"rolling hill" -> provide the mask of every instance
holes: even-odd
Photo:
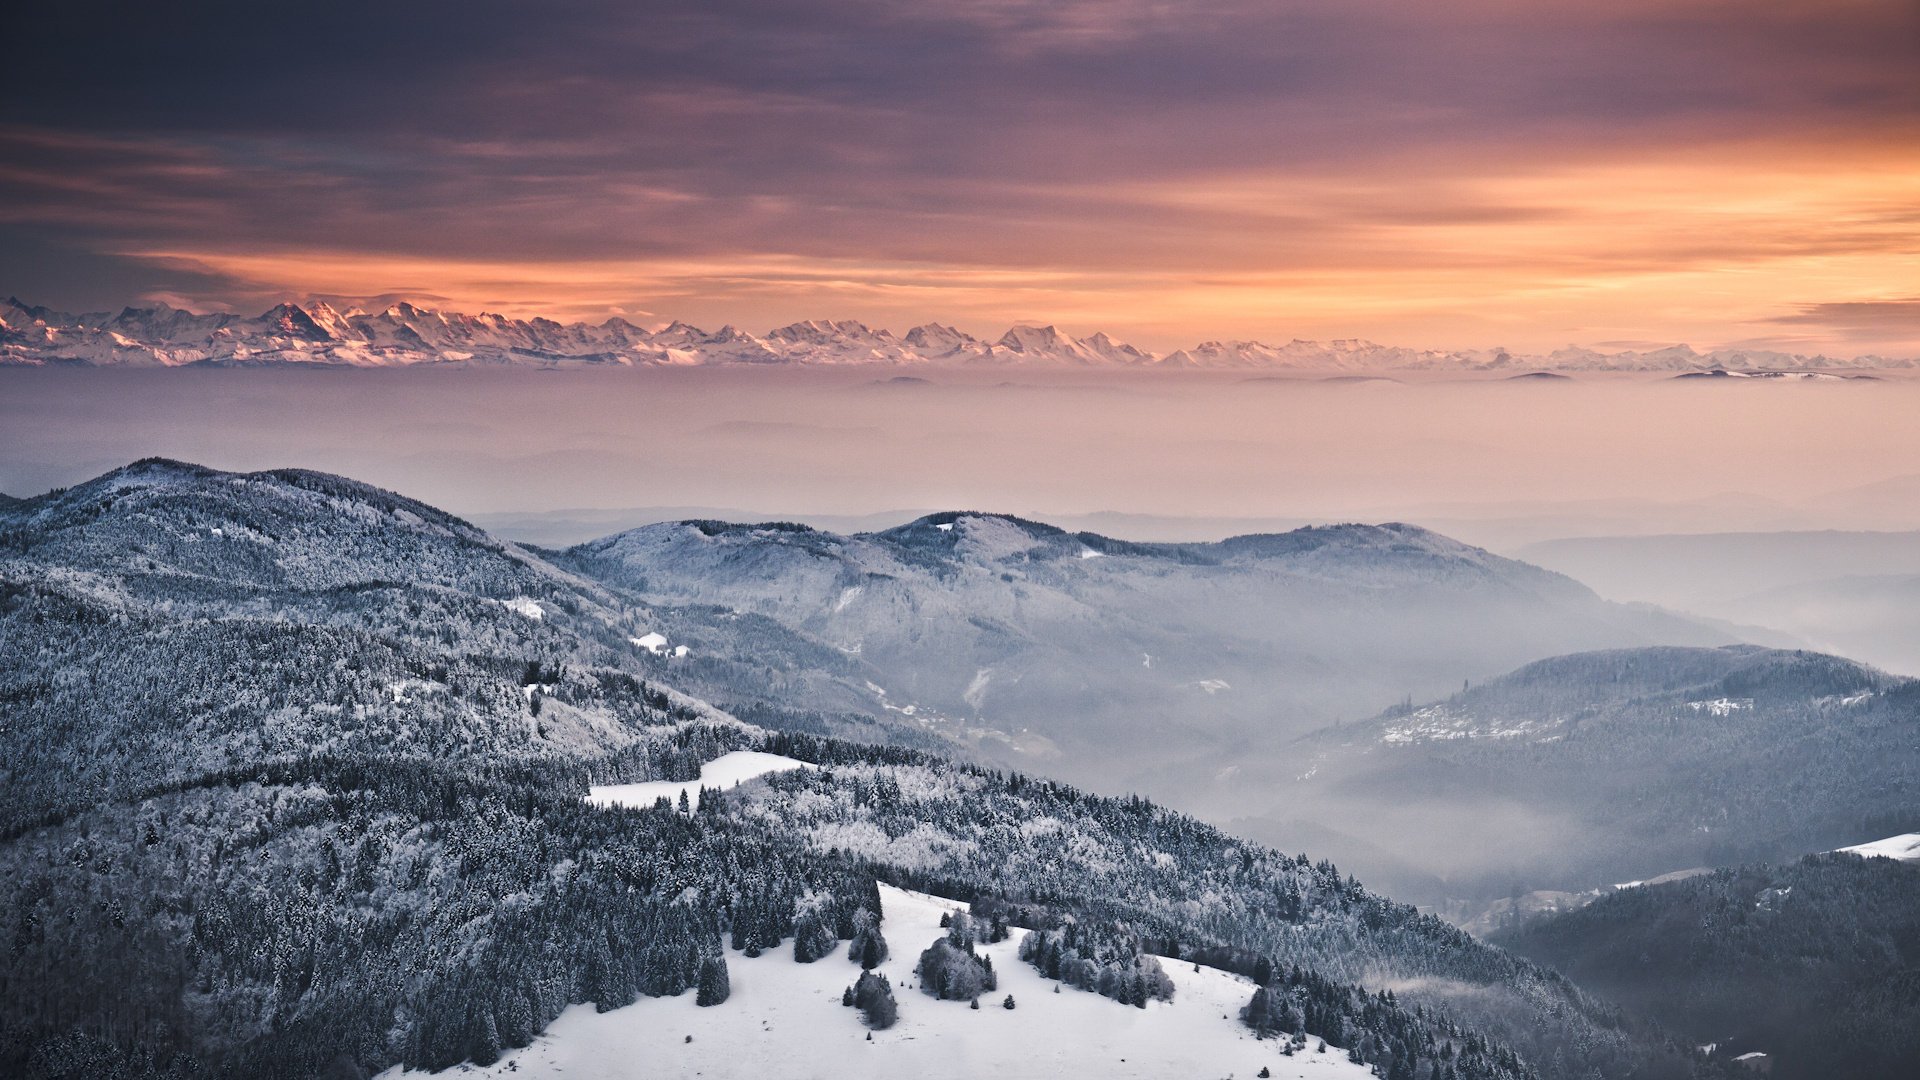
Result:
[[[886,531],[844,536],[793,524],[739,525],[701,520],[647,526],[553,554],[556,564],[661,605],[707,603],[768,618],[857,660],[872,672],[866,707],[878,714],[908,717],[990,759],[1119,790],[1141,790],[1198,809],[1244,804],[1250,794],[1229,769],[1267,761],[1288,738],[1335,719],[1367,715],[1408,696],[1426,697],[1555,653],[1622,645],[1727,643],[1724,633],[1663,614],[1608,604],[1574,581],[1405,524],[1316,527],[1209,543],[1138,544],[1003,515],[948,511]]]
[[[914,750],[915,726],[869,728],[891,745],[862,745],[820,734],[821,714],[764,707],[746,724],[694,692],[715,671],[807,687],[804,653],[760,654],[777,634],[728,636],[732,611],[667,608],[583,578],[422,504],[341,478],[297,471],[238,475],[150,460],[0,511],[0,792],[0,920],[11,950],[0,975],[0,1065],[11,1075],[307,1077],[495,1062],[586,1002],[601,1012],[690,992],[723,1009],[734,964],[750,1011],[752,974],[774,952],[822,964],[844,939],[884,931],[902,953],[924,947],[884,910],[882,883],[968,902],[983,919],[1056,935],[1045,976],[1123,1017],[1145,1003],[1155,955],[1260,981],[1275,1019],[1393,1074],[1445,1065],[1460,1078],[1572,1077],[1596,1063],[1611,1075],[1688,1067],[1689,1053],[1551,974],[1367,889],[1329,864],[1261,848],[1138,798],[1111,799]],[[594,786],[694,779],[729,752],[761,753],[814,764],[674,805],[600,806],[587,801]],[[702,669],[650,637],[668,617],[685,618],[722,668]],[[1082,1028],[1088,1062],[1128,1036]],[[1245,1045],[1230,1021],[1217,1036]],[[837,1004],[818,1023],[844,1023]]]
[[[1509,898],[1536,890],[1583,890],[1687,869],[1786,859],[1913,829],[1920,800],[1920,683],[1823,653],[1736,647],[1613,650],[1551,658],[1432,704],[1397,707],[1367,722],[1333,727],[1297,742],[1298,768],[1281,783],[1301,818],[1344,821],[1351,835],[1446,882],[1421,900]],[[1285,833],[1282,822],[1241,822],[1236,827],[1278,843]]]

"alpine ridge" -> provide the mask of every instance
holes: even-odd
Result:
[[[1049,325],[1017,324],[990,342],[937,322],[917,326],[900,335],[851,320],[816,319],[797,322],[756,335],[729,324],[711,332],[676,320],[654,331],[615,316],[597,324],[431,310],[402,301],[379,310],[337,309],[325,300],[280,303],[258,317],[194,313],[162,303],[112,312],[67,313],[9,298],[0,302],[0,366],[247,366],[295,364],[358,367],[513,365],[671,366],[1019,365],[1167,370],[1258,370],[1308,375],[1387,371],[1523,373],[1535,371],[1632,371],[1686,374],[1806,374],[1828,369],[1911,368],[1920,360],[1865,355],[1848,359],[1743,349],[1698,352],[1685,345],[1609,353],[1572,345],[1543,356],[1513,354],[1506,349],[1444,350],[1386,346],[1363,340],[1263,342],[1213,340],[1161,355],[1117,341],[1102,331],[1078,338]]]

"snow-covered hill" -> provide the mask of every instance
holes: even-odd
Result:
[[[530,1046],[470,1074],[575,1080],[653,1080],[674,1077],[775,1077],[790,1080],[914,1077],[920,1080],[1083,1080],[1158,1080],[1170,1077],[1254,1077],[1265,1067],[1274,1077],[1365,1078],[1375,1073],[1350,1061],[1343,1050],[1310,1037],[1306,1050],[1284,1056],[1285,1040],[1259,1040],[1237,1017],[1254,992],[1253,983],[1238,975],[1168,960],[1162,964],[1176,986],[1174,999],[1137,1008],[1048,980],[1017,956],[1022,929],[1004,942],[980,946],[999,978],[999,988],[975,1011],[967,1002],[939,1000],[918,991],[913,969],[921,949],[944,934],[940,917],[966,904],[882,885],[883,929],[894,951],[877,970],[894,985],[900,1018],[891,1029],[869,1032],[856,1010],[841,1005],[842,993],[860,972],[841,948],[809,964],[797,963],[787,948],[752,957],[729,953],[731,996],[720,1006],[699,1008],[691,991],[599,1013],[590,1004],[570,1007]],[[389,1079],[417,1074],[392,1069]]]
[[[499,364],[649,366],[730,365],[988,364],[1169,369],[1254,369],[1312,374],[1392,370],[1491,372],[1632,370],[1707,374],[1811,374],[1821,369],[1911,367],[1920,361],[1869,356],[1846,359],[1744,350],[1696,351],[1683,345],[1646,352],[1604,353],[1572,346],[1544,356],[1517,355],[1504,349],[1440,350],[1386,346],[1354,338],[1323,342],[1296,340],[1277,346],[1255,341],[1209,341],[1160,356],[1117,341],[1102,331],[1078,338],[1051,326],[1017,325],[990,342],[935,322],[897,334],[849,320],[806,320],[757,335],[729,325],[712,332],[677,321],[653,331],[617,317],[596,324],[429,310],[404,302],[376,311],[336,308],[324,301],[279,304],[256,318],[222,313],[201,315],[162,304],[113,312],[68,313],[9,299],[0,302],[0,365],[160,366],[309,364],[363,367]]]
[[[1920,764],[1914,733],[1920,683],[1831,655],[1744,645],[1710,649],[1662,647],[1602,651],[1549,658],[1425,705],[1396,707],[1369,721],[1329,727],[1293,745],[1301,763],[1283,795],[1295,815],[1343,823],[1347,831],[1453,881],[1452,898],[1473,902],[1450,912],[1468,924],[1517,880],[1549,893],[1575,893],[1686,868],[1781,860],[1884,835],[1910,815]],[[1383,878],[1378,862],[1348,858],[1370,881]],[[1405,891],[1437,906],[1448,902],[1445,893]],[[1444,863],[1428,854],[1446,847]],[[1543,898],[1564,909],[1564,897]]]
[[[1906,862],[1920,862],[1920,833],[1906,833],[1867,843],[1840,848],[1840,852],[1856,854],[1868,858],[1886,858]]]
[[[1239,808],[1259,803],[1271,783],[1257,779],[1284,738],[1337,717],[1374,713],[1409,692],[1436,694],[1554,653],[1655,642],[1724,644],[1720,633],[1667,617],[1605,603],[1577,583],[1411,525],[1336,525],[1201,544],[1139,544],[1004,515],[948,510],[881,532],[846,536],[791,524],[660,523],[577,546],[554,559],[582,575],[664,605],[714,605],[767,618],[861,665],[871,680],[851,706],[877,716],[907,719],[1009,765],[1179,801],[1210,799]]]

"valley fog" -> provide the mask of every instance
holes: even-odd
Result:
[[[566,544],[691,510],[789,518],[841,529],[884,527],[931,509],[982,509],[1027,515],[1134,540],[1201,539],[1321,521],[1411,521],[1499,551],[1561,536],[1806,528],[1920,528],[1920,500],[1869,486],[1920,472],[1920,384],[1895,380],[1798,383],[1622,377],[1542,381],[1330,382],[1224,374],[872,368],[829,370],[23,370],[0,372],[0,491],[19,496],[78,481],[133,458],[159,454],[232,470],[295,466],[348,474],[469,516],[511,538]]]
[[[504,538],[559,548],[665,519],[795,520],[845,534],[890,528],[937,509],[1011,513],[1128,540],[1189,542],[1338,521],[1405,521],[1505,554],[1568,536],[1919,527],[1920,383],[1892,379],[1807,382],[1662,379],[1330,381],[1209,373],[874,367],[840,369],[44,370],[0,372],[0,491],[22,497],[155,454],[234,471],[294,466],[352,476],[466,516]],[[1521,886],[1592,887],[1599,872],[1642,877],[1682,868],[1659,860],[1596,862],[1596,837],[1573,812],[1530,797],[1384,787],[1359,772],[1335,785],[1310,779],[1341,743],[1296,743],[1331,724],[1360,723],[1400,704],[1424,705],[1552,654],[1654,645],[1828,646],[1818,627],[1693,608],[1681,587],[1600,572],[1657,569],[1662,560],[1604,552],[1569,572],[1604,580],[1601,597],[1686,608],[1685,616],[1607,606],[1573,583],[1533,578],[1525,567],[1484,564],[1498,589],[1360,552],[1341,565],[1222,580],[1218,571],[1110,571],[918,581],[909,561],[883,568],[895,600],[835,582],[815,594],[772,571],[764,582],[696,563],[670,544],[625,564],[611,551],[573,567],[659,598],[766,613],[854,656],[894,695],[876,700],[855,679],[787,689],[779,704],[877,717],[910,703],[974,758],[1115,792],[1142,792],[1284,849],[1324,855],[1402,898],[1429,904],[1478,903]],[[753,701],[760,688],[731,673],[702,688],[715,700]],[[1897,634],[1866,658],[1908,669]],[[1867,838],[1842,830],[1803,841],[1838,844]]]
[[[539,1001],[476,1006],[472,982],[432,986],[421,1014],[467,1017],[367,1057],[440,1066],[501,1061],[573,1005],[692,995],[691,1010],[725,1003],[735,963],[749,992],[837,949],[880,963],[872,866],[901,882],[1057,901],[1156,927],[1153,947],[1263,983],[1283,962],[1464,1018],[1552,1062],[1541,1077],[1662,1076],[1682,1045],[1774,1046],[1812,1061],[1825,1035],[1785,1040],[1739,1013],[1757,979],[1688,968],[1596,973],[1585,956],[1693,955],[1694,943],[1619,946],[1621,937],[1715,935],[1714,923],[1638,914],[1643,896],[1681,911],[1709,899],[1763,926],[1739,962],[1811,980],[1798,998],[1884,983],[1891,962],[1842,953],[1810,976],[1782,941],[1909,934],[1912,867],[1825,851],[1914,847],[1920,681],[1898,674],[1920,635],[1885,581],[1912,581],[1912,532],[1779,532],[1914,526],[1913,382],[1317,382],[1115,372],[861,371],[30,371],[0,378],[0,489],[37,498],[0,500],[0,641],[10,862],[21,973],[0,989],[54,1019],[94,990],[71,967],[61,910],[199,932],[153,906],[214,912],[278,879],[322,884],[339,931],[322,992],[248,969],[250,950],[205,980],[224,1001],[270,992],[333,1010],[300,1043],[278,1033],[259,1055],[335,1054],[336,1030],[391,1031],[397,1012],[382,950],[419,969],[456,950],[497,894],[528,914],[491,937],[506,972],[481,988],[554,987]],[[1133,937],[1094,971],[1041,928],[1014,953],[1022,1017],[1086,989],[1144,1009],[1158,961]],[[991,985],[950,942],[923,952],[905,1005],[867,985],[864,1021],[805,1021],[838,1040],[937,1015]],[[1687,982],[1686,1045],[1615,1027],[1584,992],[1495,945],[1560,961],[1656,1016],[1674,977]],[[1203,1012],[1231,1053],[1261,1049],[1273,987],[1238,984]],[[1335,988],[1358,1012],[1274,1023],[1351,1035],[1359,1057],[1408,1059],[1359,1027],[1384,1001]],[[140,1016],[166,1016],[184,976],[107,970],[103,983],[143,995]],[[1865,1001],[1832,1020],[1909,1031],[1912,1003]],[[299,920],[265,905],[233,916],[267,936]],[[1477,1064],[1469,1051],[1450,1076],[1518,1080],[1536,1073]],[[718,1045],[755,1013],[715,1013],[701,1035]],[[776,771],[710,792],[741,755]],[[1718,598],[1720,606],[1673,610],[1616,601]],[[472,895],[414,905],[421,880]],[[806,984],[823,1007],[850,969]],[[595,791],[632,792],[624,810],[590,808]],[[1883,607],[1839,609],[1859,585]],[[541,953],[564,930],[581,953]],[[895,937],[903,975],[920,942]],[[726,524],[796,518],[818,528]],[[624,975],[602,952],[641,957]]]

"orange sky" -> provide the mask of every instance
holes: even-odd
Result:
[[[1045,321],[1167,350],[1208,338],[1362,338],[1415,346],[1752,345],[1806,353],[1920,355],[1920,7],[1907,2],[1531,4],[1240,4],[957,3],[948,10],[856,0],[796,8],[770,0],[725,6],[644,4],[545,16],[508,3],[465,5],[462,24],[388,17],[379,43],[303,26],[291,43],[244,19],[186,25],[137,19],[105,33],[37,12],[49,59],[16,65],[5,92],[23,105],[0,135],[0,290],[63,307],[109,307],[147,297],[203,308],[261,308],[287,296],[398,297],[465,310],[598,319],[610,314],[765,328],[803,317],[852,317],[898,329],[934,319],[989,334],[1014,321]],[[58,63],[70,38],[95,73],[85,82]],[[211,49],[238,59],[208,71],[177,57]]]

